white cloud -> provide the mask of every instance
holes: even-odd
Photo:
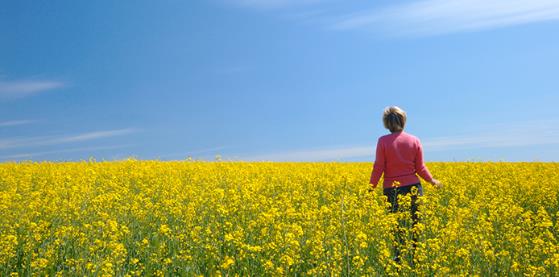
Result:
[[[246,157],[242,160],[259,161],[323,161],[342,160],[351,158],[368,157],[374,156],[374,146],[356,146],[354,147],[348,147],[328,148],[318,149],[300,150],[281,152]]]
[[[160,155],[157,156],[158,159],[171,159],[175,158],[184,159],[188,157],[189,156],[206,155],[212,153],[216,153],[221,150],[228,148],[223,146],[218,146],[216,147],[206,148],[189,150],[176,153]]]
[[[64,83],[56,81],[40,80],[31,80],[9,81],[0,81],[0,99],[11,99],[22,98],[40,93],[51,90],[64,87]]]
[[[424,36],[469,31],[475,31],[559,19],[559,1],[555,0],[494,0],[490,1],[484,0],[424,0],[410,3],[402,4],[354,14],[343,17],[333,25],[333,29],[368,29],[386,32],[391,35],[412,36]]]
[[[540,121],[533,121],[506,123],[482,127],[479,131],[463,134],[454,134],[442,137],[420,138],[425,152],[430,151],[449,151],[463,149],[506,148],[525,147],[559,144],[559,120],[542,120]],[[241,157],[240,160],[266,161],[321,161],[344,160],[356,158],[368,158],[365,160],[370,160],[374,159],[376,145],[360,145],[345,147],[334,147],[318,149],[294,150],[245,157]]]
[[[64,144],[80,142],[125,135],[133,133],[139,130],[131,128],[127,128],[125,129],[109,130],[103,131],[89,132],[75,135],[53,136],[43,136],[24,138],[6,139],[0,140],[0,149],[7,149],[24,147],[28,147],[52,145]]]
[[[65,149],[29,153],[23,153],[0,156],[0,160],[12,160],[27,159],[31,159],[40,156],[44,156],[44,155],[64,153],[79,152],[94,151],[105,150],[120,149],[133,146],[129,144],[127,145],[119,145],[105,146],[89,147],[85,147]]]
[[[79,142],[92,140],[104,138],[119,136],[130,134],[138,131],[137,129],[131,128],[127,128],[125,129],[112,130],[102,131],[90,132],[76,135],[72,136],[67,136],[53,139],[49,142],[54,144],[69,143]]]
[[[457,149],[501,148],[508,147],[520,147],[544,145],[559,144],[559,120],[542,120],[540,121],[529,121],[504,124],[500,124],[484,128],[482,131],[475,133],[463,134],[425,139],[423,143],[424,148],[431,151],[439,151]]]
[[[0,123],[0,127],[9,127],[23,125],[30,124],[36,122],[33,120],[12,120],[10,121],[1,121]]]

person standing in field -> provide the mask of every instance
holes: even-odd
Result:
[[[412,228],[417,223],[418,219],[417,212],[418,208],[417,201],[417,197],[423,195],[423,189],[418,175],[426,181],[438,188],[443,186],[438,180],[434,179],[424,163],[422,146],[418,138],[404,131],[407,117],[405,111],[395,105],[384,109],[383,118],[384,127],[389,130],[391,134],[381,136],[378,140],[376,148],[376,155],[370,179],[371,190],[375,189],[382,175],[384,174],[383,188],[383,192],[391,206],[389,211],[393,213],[399,211],[398,198],[399,194],[403,196],[411,193],[411,210]],[[393,259],[397,262],[400,262],[400,251],[399,246],[404,243],[402,232],[397,232],[399,245],[395,245],[394,249],[395,255]],[[413,250],[416,246],[417,238],[413,235]]]

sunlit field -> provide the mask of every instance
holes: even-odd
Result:
[[[113,162],[45,163],[0,163],[0,275],[26,276],[32,274],[136,276],[141,275],[269,276],[286,275],[424,275],[538,276],[559,274],[558,214],[559,206],[559,163],[427,163],[430,170],[445,186],[439,190],[425,183],[420,205],[420,223],[413,228],[403,228],[408,234],[415,231],[420,239],[413,260],[410,254],[411,244],[405,243],[402,264],[391,261],[395,227],[410,223],[409,213],[389,214],[380,188],[368,193],[371,163],[279,163],[129,161]]]

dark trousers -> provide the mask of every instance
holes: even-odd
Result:
[[[411,226],[412,228],[417,224],[418,220],[417,209],[418,211],[418,205],[417,201],[418,197],[423,195],[423,189],[420,183],[399,187],[389,188],[385,188],[382,193],[387,196],[387,200],[391,205],[388,211],[392,213],[399,212],[406,212],[411,210],[411,219],[412,223]],[[395,256],[394,260],[398,262],[400,261],[400,246],[404,245],[406,240],[405,237],[406,232],[402,229],[409,225],[403,221],[399,221],[398,231],[396,233],[397,239],[397,243],[394,247]],[[411,194],[411,204],[410,209],[406,211],[399,205],[398,200],[398,196],[402,197],[408,194]],[[412,233],[412,245],[413,249],[412,258],[417,244],[417,238],[416,234]],[[412,193],[412,188],[417,188],[417,193]]]

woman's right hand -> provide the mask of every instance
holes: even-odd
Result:
[[[433,179],[431,183],[433,185],[438,189],[442,188],[443,187],[442,183],[438,180],[437,179]]]

